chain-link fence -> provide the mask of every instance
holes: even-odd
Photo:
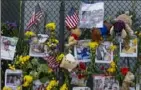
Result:
[[[21,32],[22,32],[26,29],[27,25],[28,22],[31,17],[37,3],[39,3],[40,7],[42,8],[46,15],[45,18],[42,19],[42,21],[38,27],[37,32],[40,33],[44,33],[45,30],[44,25],[49,22],[55,22],[57,27],[56,29],[57,35],[60,40],[61,46],[61,50],[64,50],[64,44],[67,39],[68,35],[69,35],[69,31],[66,30],[64,22],[65,16],[67,14],[71,7],[74,7],[78,9],[79,10],[81,4],[81,0],[20,0],[2,0],[2,22],[9,21],[16,21],[21,28],[20,29]],[[103,1],[105,3],[105,7],[104,5],[105,11],[104,10],[105,15],[104,18],[106,19],[104,20],[112,19],[116,18],[117,15],[126,11],[130,11],[133,16],[133,27],[132,27],[134,30],[140,26],[141,22],[141,1],[133,0],[123,0],[125,1],[119,0],[121,1],[116,0],[112,1],[108,0],[100,0]],[[130,67],[134,67],[137,60],[135,59],[137,58],[129,58],[129,60],[122,60],[124,59],[119,60],[119,66],[131,65],[130,66]],[[82,0],[90,3],[99,2],[99,0]],[[97,67],[99,68],[106,64],[98,64]],[[82,31],[85,31],[87,29],[82,29]],[[19,33],[21,34],[23,33]]]

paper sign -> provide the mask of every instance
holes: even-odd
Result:
[[[74,87],[73,90],[90,90],[90,88],[88,87]]]
[[[80,28],[91,28],[95,27],[96,28],[102,28],[103,26],[104,12],[104,3],[103,2],[99,2],[99,3],[90,4],[82,3],[79,13],[80,22],[79,25]]]

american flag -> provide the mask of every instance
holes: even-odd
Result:
[[[49,56],[42,58],[47,61],[49,67],[53,69],[54,71],[57,67],[58,69],[59,64],[57,62],[55,57],[53,56]]]
[[[35,25],[39,24],[37,23],[40,22],[41,18],[44,14],[39,4],[38,3],[35,7],[35,9],[32,15],[32,16],[29,21],[27,25],[27,29],[29,29],[32,25],[36,24]]]
[[[65,23],[66,25],[69,29],[74,28],[78,25],[78,23],[79,19],[78,14],[74,8],[72,7],[68,13],[65,19]]]

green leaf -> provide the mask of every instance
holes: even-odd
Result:
[[[39,80],[43,83],[46,83],[48,81],[48,77],[46,76],[42,78]]]
[[[47,64],[41,64],[37,67],[37,71],[40,72],[47,73],[48,72],[48,68]]]
[[[38,60],[39,59],[35,58],[33,60],[32,58],[31,64],[32,62],[33,66],[38,66],[39,64]]]

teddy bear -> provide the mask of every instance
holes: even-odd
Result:
[[[69,35],[68,43],[65,45],[68,47],[70,47],[76,44],[77,44],[78,40],[81,35],[81,31],[77,26],[76,28],[70,29],[71,33],[70,37]]]
[[[132,18],[131,20],[132,16],[131,14],[129,17],[129,12],[125,12],[125,13],[120,15],[115,19],[112,27],[110,31],[111,36],[112,35],[117,35],[122,37],[120,38],[125,38],[127,35],[132,36],[134,35],[134,33],[131,27],[132,25]]]
[[[92,31],[91,36],[93,41],[95,41],[99,43],[103,40],[102,39],[107,37],[108,35],[109,37],[109,33],[112,26],[113,25],[105,20],[103,23],[103,27],[101,28],[93,28]]]
[[[133,74],[133,72],[132,74],[129,70],[126,75],[122,84],[121,90],[130,90],[130,86],[134,86],[134,84],[133,79],[134,81],[135,77]]]

